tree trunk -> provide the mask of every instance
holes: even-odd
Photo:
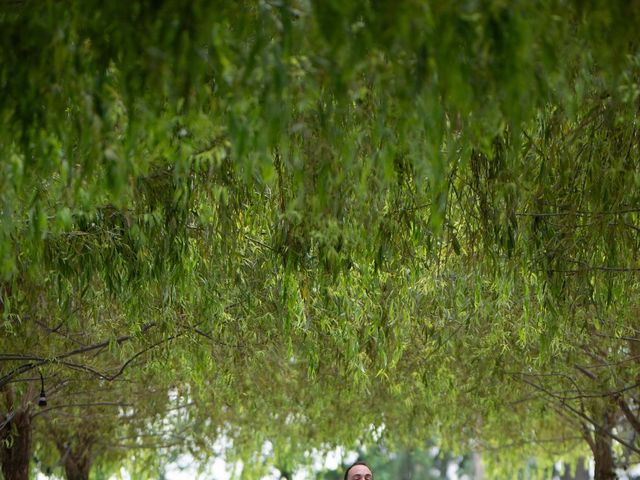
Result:
[[[610,480],[616,478],[615,471],[615,464],[612,449],[612,441],[611,437],[607,435],[611,430],[611,422],[608,414],[605,414],[604,423],[601,430],[594,435],[594,446],[593,451],[595,466],[595,471],[594,480]]]
[[[55,441],[61,456],[61,462],[64,468],[66,480],[88,480],[92,464],[92,456],[91,454],[94,442],[93,436],[89,434],[80,434],[72,441],[68,443],[61,441],[62,437],[58,432],[59,438]]]
[[[579,457],[576,463],[575,469],[575,473],[576,474],[572,475],[572,469],[571,464],[564,462],[564,472],[561,480],[589,480],[590,478],[588,470],[585,465],[585,461],[584,457]]]
[[[0,434],[2,442],[0,449],[0,460],[5,480],[29,480],[29,472],[32,448],[32,428],[30,412],[27,410],[18,410],[5,427]]]
[[[280,480],[291,480],[293,474],[286,469],[284,469],[278,468],[278,469],[280,473]]]
[[[407,451],[403,457],[400,467],[400,474],[401,472],[400,479],[403,480],[413,480],[413,457],[411,451]]]
[[[70,452],[65,459],[64,464],[65,475],[67,480],[88,480],[91,466],[91,462],[88,455],[84,452],[79,455],[73,454],[76,452]]]
[[[482,457],[479,451],[474,451],[472,455],[474,479],[479,480],[484,480],[485,476],[484,470],[484,466],[482,461]]]
[[[579,457],[576,466],[574,480],[589,480],[589,474],[588,470],[585,465],[585,461],[584,457]]]

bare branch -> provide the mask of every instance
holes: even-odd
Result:
[[[559,406],[574,414],[574,415],[582,420],[587,422],[593,426],[596,434],[608,436],[633,452],[640,454],[640,450],[617,435],[605,429],[598,423],[586,414],[578,410],[567,403],[566,403],[564,398],[556,396],[554,393],[547,390],[543,387],[521,376],[520,378],[523,382],[537,390],[544,392],[546,394],[552,399],[558,402]]]
[[[94,402],[92,403],[75,403],[60,405],[51,406],[40,410],[32,415],[32,418],[34,418],[49,411],[63,409],[79,407],[79,408],[96,407],[104,406],[119,407],[131,407],[134,405],[129,403],[115,402]]]
[[[594,216],[617,215],[640,212],[640,208],[624,208],[626,209],[607,211],[583,211],[577,210],[573,211],[553,212],[516,212],[516,216],[531,217],[547,217],[570,216]]]
[[[84,347],[79,348],[66,353],[48,358],[41,358],[30,363],[21,365],[4,376],[0,380],[0,389],[9,383],[14,377],[38,367],[42,365],[54,363],[63,363],[61,360],[77,355],[93,351],[108,346],[111,342],[111,340],[105,340],[105,341]],[[125,335],[116,338],[113,342],[119,345],[135,337],[132,335]],[[145,332],[157,324],[154,322],[142,326],[141,333]]]
[[[640,420],[631,410],[628,404],[621,395],[617,400],[617,402],[625,416],[628,421],[633,428],[636,432],[640,432]]]

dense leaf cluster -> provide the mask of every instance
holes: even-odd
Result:
[[[0,2],[0,236],[1,388],[5,396],[0,426],[6,453],[18,433],[12,414],[29,417],[41,457],[55,466],[57,457],[74,460],[67,473],[96,465],[106,470],[128,457],[141,470],[151,471],[138,449],[161,447],[170,456],[183,449],[205,459],[215,439],[226,438],[242,458],[256,458],[268,439],[279,462],[301,461],[305,449],[372,440],[378,428],[389,445],[415,445],[435,436],[456,450],[462,445],[489,452],[531,453],[533,446],[565,451],[583,439],[603,466],[614,439],[621,464],[638,455],[638,271],[640,196],[638,5],[603,1],[463,2],[279,1],[243,2],[43,1]],[[54,409],[39,414],[34,405],[38,370],[43,373]],[[89,432],[76,418],[92,419]]]

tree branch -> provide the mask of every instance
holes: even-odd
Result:
[[[621,395],[617,398],[617,402],[625,416],[628,421],[635,431],[640,433],[640,420],[632,411],[628,404]]]
[[[111,343],[111,340],[105,340],[105,341],[84,347],[79,348],[66,353],[48,358],[39,358],[35,361],[30,363],[21,365],[4,376],[0,380],[0,389],[12,381],[12,379],[17,376],[45,364],[58,363],[65,364],[60,360],[106,347]],[[133,335],[125,335],[116,338],[115,343],[119,345],[135,337]],[[157,324],[153,322],[143,326],[140,333],[144,333]],[[122,373],[122,368],[120,372],[118,375]],[[128,361],[123,368],[129,363]]]
[[[558,402],[561,407],[572,413],[576,416],[592,425],[596,434],[601,435],[606,435],[632,451],[640,454],[640,450],[629,443],[617,435],[603,428],[602,426],[587,415],[566,403],[562,397],[557,397],[554,393],[547,390],[543,387],[522,377],[520,377],[523,382],[538,390],[543,392],[554,400]]]

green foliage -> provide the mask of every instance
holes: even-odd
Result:
[[[14,390],[29,405],[25,375],[40,367],[49,382],[60,385],[59,401],[76,394],[65,385],[77,384],[98,400],[132,395],[132,385],[154,385],[135,403],[139,419],[131,435],[162,427],[162,417],[172,418],[169,432],[192,426],[182,445],[203,460],[212,442],[224,435],[240,458],[250,459],[270,440],[276,461],[291,465],[313,446],[324,448],[366,440],[360,433],[382,427],[391,442],[411,447],[436,434],[450,447],[474,444],[491,451],[513,438],[512,459],[551,444],[573,449],[576,435],[597,430],[611,407],[622,431],[625,417],[615,402],[636,399],[637,273],[640,162],[638,146],[638,6],[595,1],[371,2],[367,1],[147,2],[117,0],[109,2],[6,2],[0,5],[0,287],[2,388]],[[191,406],[180,418],[169,415],[174,392]],[[123,457],[106,453],[99,468],[106,472]],[[128,430],[120,414],[109,419],[119,433]],[[114,432],[97,428],[102,439]]]

